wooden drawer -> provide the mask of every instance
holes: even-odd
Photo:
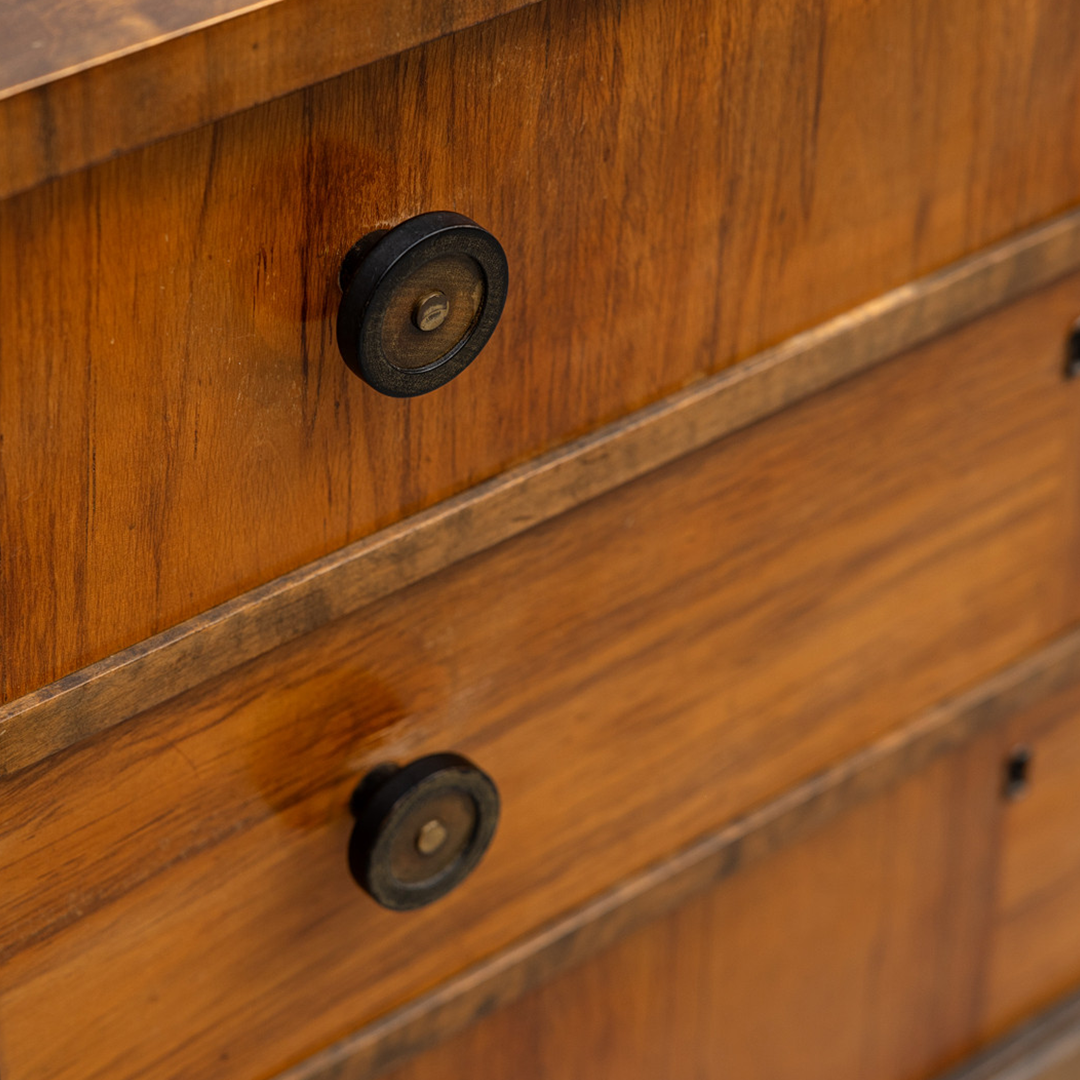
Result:
[[[1080,984],[1080,691],[1072,686],[1014,721],[1010,729],[1011,747],[1030,756],[1029,783],[1020,796],[1010,803],[1003,824],[1002,853],[995,891],[995,937],[988,968],[987,1007],[991,1023],[999,1031]]]
[[[1080,306],[1080,278],[1073,277],[917,351],[907,354],[252,662],[4,782],[0,866],[6,884],[0,995],[5,1080],[268,1075],[504,947],[891,730],[918,712],[1032,649],[1076,620],[1078,389],[1062,378],[1061,338]],[[371,766],[442,750],[465,752],[497,780],[505,805],[494,847],[470,880],[439,904],[407,916],[378,909],[348,878],[349,793]]]
[[[683,1080],[723,1076],[746,1080],[913,1080],[934,1075],[978,1045],[983,965],[995,860],[995,824],[1000,802],[1001,732],[991,732],[932,762],[897,787],[850,808],[820,831],[762,860],[622,939],[612,947],[386,1076],[384,1080],[465,1080],[514,1076],[520,1080],[587,1080],[598,1076],[634,1080]],[[359,1080],[368,1073],[347,1068],[289,1075],[288,1080]]]
[[[1060,212],[1080,201],[1078,69],[1064,43],[1078,38],[1080,15],[1073,0],[1031,0],[989,13],[969,0],[919,0],[911,5],[828,0],[809,11],[801,0],[740,8],[715,0],[672,8],[665,0],[595,3],[547,0],[0,201],[0,430],[3,436],[0,700],[17,698],[670,393],[836,314]],[[383,399],[346,372],[332,339],[340,258],[366,231],[432,209],[459,209],[495,232],[509,252],[512,288],[502,323],[484,356],[449,388],[410,403]],[[85,146],[84,161],[101,160],[100,138],[178,111],[157,106],[172,91],[199,123],[272,93],[249,67],[258,49],[311,48],[302,31],[283,21],[280,33],[234,39],[233,55],[199,57],[219,82],[240,71],[229,93],[190,95],[180,66],[102,104],[93,72],[1,104],[0,131],[31,96],[39,123],[19,146],[53,176]],[[394,18],[395,4],[383,3],[370,19],[387,40],[414,41],[432,12]],[[443,31],[512,4],[450,4]],[[339,11],[344,36],[356,32],[352,11]],[[337,64],[341,46],[319,25]]]
[[[1080,985],[1080,636],[1074,635],[879,748],[881,760],[904,758],[930,733],[970,728],[957,747],[930,757],[901,782],[862,801],[835,779],[820,785],[846,807],[821,830],[771,852],[728,880],[688,893],[683,904],[457,1036],[386,1075],[386,1080],[450,1080],[511,1074],[524,1080],[610,1075],[629,1080],[727,1075],[749,1080],[783,1077],[895,1080],[933,1075]],[[1001,1050],[949,1080],[1066,1080],[1077,1075],[1080,997],[1005,1043]],[[370,1057],[344,1047],[287,1080],[357,1079],[370,1074]],[[1029,762],[1022,782],[1013,764],[1022,755]]]

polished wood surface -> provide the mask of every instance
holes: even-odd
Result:
[[[437,6],[426,0],[366,0],[361,13],[348,0],[183,0],[5,0],[0,11],[0,198],[163,138],[200,126],[308,85],[517,8],[531,0],[443,0]]]
[[[1047,1004],[1080,982],[1080,738],[1080,692],[1074,688],[1065,690],[1014,721],[1009,732],[1013,746],[1027,748],[1031,755],[1029,791],[1010,803],[1004,822],[1001,867],[995,888],[997,931],[989,965],[987,1008],[991,1022],[1000,1030],[1029,1015],[1034,1007]]]
[[[360,1055],[286,1073],[279,1080],[444,1080],[510,1073],[525,1080],[609,1076],[626,1080],[724,1075],[741,1080],[802,1076],[866,1078],[928,1076],[1080,985],[1076,926],[1080,847],[1076,844],[1080,686],[1073,665],[1060,686],[1038,679],[1046,693],[1005,723],[999,713],[969,744],[921,770],[914,778],[870,804],[860,803],[816,836],[754,867],[408,1063],[390,1072]],[[1028,1022],[941,1080],[1073,1080],[1080,1072],[1080,998],[1073,997]],[[1024,797],[1005,799],[1003,765],[1016,745],[1029,745],[1034,765]],[[1048,672],[1060,664],[1035,661],[1013,684],[1024,684],[1033,666]]]
[[[1074,996],[1048,1010],[978,1055],[975,1059],[952,1071],[941,1080],[1074,1080],[1080,1073],[1080,996]]]
[[[985,14],[965,0],[913,0],[909,6],[829,0],[810,12],[794,0],[769,5],[543,2],[3,201],[0,211],[0,428],[3,444],[0,697],[10,701],[357,540],[888,290],[1058,213],[1080,201],[1080,70],[1063,44],[1080,34],[1080,8],[1067,0],[1027,0]],[[380,397],[345,371],[331,334],[340,257],[367,230],[431,208],[458,209],[493,231],[509,253],[512,289],[500,329],[480,360],[437,395],[404,403]]]
[[[418,1052],[430,1048],[555,975],[595,955],[632,930],[683,905],[689,899],[789,845],[800,842],[841,813],[857,814],[863,803],[983,735],[993,735],[999,744],[999,758],[1005,760],[1010,720],[1080,683],[1080,632],[1074,632],[818,774],[639,875],[634,876],[552,925],[465,971],[284,1073],[278,1080],[370,1080]],[[1056,1014],[1037,1023],[1038,1054],[1045,1055],[1052,1028],[1055,1060],[1062,1049],[1061,1017]],[[991,1055],[998,1069],[1007,1055],[1003,1047]],[[996,807],[985,828],[996,832],[999,815]],[[1020,1044],[1027,1047],[1027,1041],[1009,1039],[1008,1060]]]
[[[733,1080],[919,1080],[936,1072],[976,1045],[982,953],[989,916],[1000,767],[998,742],[989,736],[929,766],[900,787],[845,814],[820,833],[756,865],[407,1065],[389,1073],[386,1080],[473,1080],[477,1077],[513,1077],[517,1080],[641,1080],[727,1077]],[[359,1080],[347,1068],[334,1080]]]
[[[1080,597],[1074,577],[1080,385],[1062,380],[1060,327],[1076,307],[1077,279],[1071,279],[880,367],[298,640],[3,783],[6,939],[0,977],[4,1062],[12,1079],[207,1075],[224,1052],[239,1075],[265,1073],[330,1043],[854,751],[947,695],[988,675],[1077,620]],[[377,909],[346,876],[349,791],[371,765],[446,749],[463,752],[497,780],[504,799],[503,822],[487,859],[457,893],[409,918]]]
[[[0,11],[0,147],[0,197],[222,117],[520,6],[523,0],[367,0],[361,17],[343,0],[281,0],[240,5],[233,0],[187,0],[181,5],[154,0],[9,0]],[[761,9],[718,7],[711,31],[726,45],[729,34],[740,36],[733,60],[761,60],[745,69],[745,95],[789,80],[797,95],[790,150],[777,148],[791,171],[790,190],[773,194],[793,197],[788,228],[817,196],[813,160],[824,147],[820,125],[837,92],[854,97],[868,92],[880,110],[874,123],[894,134],[892,153],[926,155],[918,229],[937,227],[931,203],[944,198],[961,217],[966,212],[945,190],[975,133],[980,154],[1002,155],[1004,186],[989,198],[1007,213],[1015,194],[1071,171],[1074,202],[1077,161],[1071,149],[1078,78],[1063,42],[1075,40],[1076,22],[1069,0],[1008,1],[987,12],[974,3],[913,1],[873,13],[869,34],[852,36],[843,18],[857,7],[852,0],[833,0],[808,12],[790,0]],[[762,117],[740,110],[742,100],[731,95],[723,108],[742,125],[763,122],[773,136],[788,119],[781,108]],[[705,69],[671,67],[665,75],[681,74],[690,101],[713,89]],[[667,0],[651,18],[670,34],[687,9]],[[859,185],[877,180],[872,159],[853,154],[852,179]],[[761,38],[786,22],[792,29],[778,49],[755,53]],[[1011,157],[1005,147],[1029,123],[1026,161]],[[637,48],[607,53],[608,63],[638,62]],[[839,138],[865,137],[867,129],[855,118]],[[579,17],[590,18],[604,8],[577,2]],[[745,158],[756,167],[763,150],[759,141]],[[649,120],[655,123],[657,98],[649,103]],[[652,28],[641,44],[657,45]],[[952,81],[968,81],[970,94]]]
[[[8,775],[97,732],[102,731],[265,652],[506,539],[819,391],[905,348],[917,344],[1050,281],[1080,264],[1080,215],[1072,214],[886,295],[762,353],[752,359],[517,468],[392,527],[34,693],[0,707],[0,776]]]
[[[25,88],[54,80],[125,53],[149,47],[169,37],[261,7],[272,6],[281,0],[260,0],[245,4],[236,0],[73,0],[39,0],[35,4],[22,0],[6,0],[0,7],[0,94],[5,99]],[[12,147],[13,155],[24,148]]]

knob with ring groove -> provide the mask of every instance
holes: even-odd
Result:
[[[340,351],[349,368],[380,392],[393,397],[408,397],[430,392],[460,374],[476,357],[492,335],[502,313],[508,286],[508,268],[504,251],[495,237],[465,216],[441,210],[420,215],[389,229],[369,233],[346,255],[338,278],[343,291],[337,322],[337,337]]]
[[[402,768],[382,766],[366,776],[353,794],[352,807],[356,820],[349,846],[349,866],[355,880],[380,904],[394,910],[411,910],[440,899],[467,877],[480,861],[495,832],[499,816],[499,795],[491,778],[462,756],[445,752],[421,758]]]

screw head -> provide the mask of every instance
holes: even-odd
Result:
[[[438,818],[434,818],[422,825],[417,835],[416,842],[416,848],[423,856],[432,855],[440,849],[447,839],[448,832],[444,824]]]
[[[443,292],[434,292],[422,298],[417,304],[414,310],[413,317],[414,325],[420,330],[426,333],[436,330],[445,322],[450,310],[450,300]]]

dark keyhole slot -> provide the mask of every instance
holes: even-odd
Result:
[[[1004,794],[1007,799],[1015,800],[1026,794],[1030,783],[1030,773],[1031,751],[1026,747],[1018,747],[1012,753],[1006,763],[1005,773]]]
[[[1068,378],[1076,378],[1080,373],[1080,319],[1073,326],[1066,343],[1066,374]]]

